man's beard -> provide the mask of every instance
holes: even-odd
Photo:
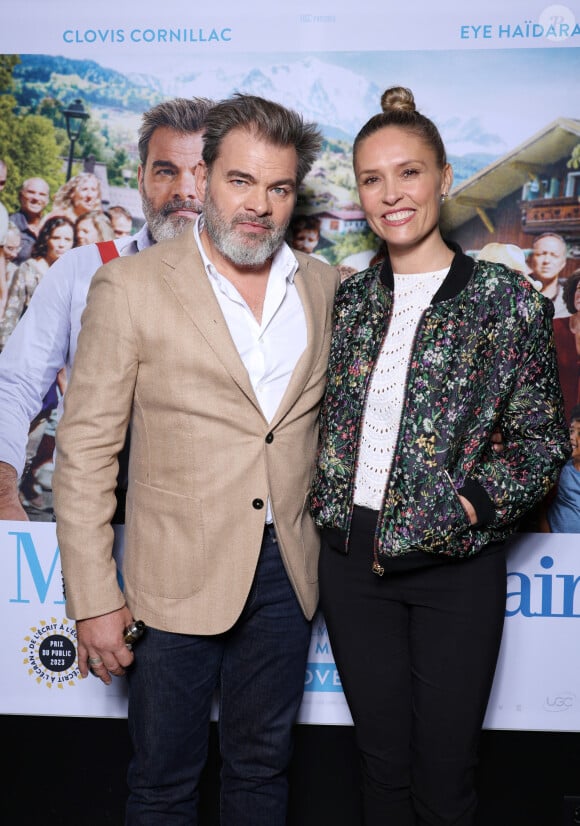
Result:
[[[153,239],[157,242],[177,237],[195,218],[195,216],[189,217],[175,214],[176,211],[184,209],[193,210],[197,213],[201,212],[202,206],[198,199],[172,200],[166,203],[159,209],[155,208],[143,188],[142,194],[142,207],[149,231]]]
[[[203,205],[204,225],[212,242],[222,256],[237,266],[244,267],[258,267],[264,265],[282,245],[287,229],[289,221],[282,226],[278,226],[268,218],[259,218],[254,215],[239,213],[230,221],[226,219],[213,199],[208,186],[205,196]],[[247,222],[257,224],[271,231],[264,237],[260,234],[244,233],[243,239],[235,232],[234,227],[238,224]]]

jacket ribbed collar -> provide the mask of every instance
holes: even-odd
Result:
[[[448,273],[440,287],[433,297],[431,304],[435,304],[455,297],[465,288],[471,278],[476,262],[470,257],[463,253],[459,245],[451,241],[445,240],[446,245],[455,253]],[[394,280],[391,262],[387,253],[380,272],[380,279],[383,285],[392,292],[394,288]]]

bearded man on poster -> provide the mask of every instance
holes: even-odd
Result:
[[[90,281],[103,260],[96,244],[72,249],[52,266],[41,280],[26,312],[10,336],[0,356],[0,519],[24,520],[28,517],[21,504],[18,493],[18,480],[24,470],[29,426],[41,409],[44,397],[64,366],[69,371],[74,360],[82,313]],[[212,102],[203,98],[184,99],[178,98],[161,103],[144,114],[139,132],[140,163],[138,181],[146,223],[136,235],[123,237],[114,242],[119,256],[130,256],[161,240],[173,237],[198,216],[202,206],[195,194],[195,169],[201,158],[204,121]]]

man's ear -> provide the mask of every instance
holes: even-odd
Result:
[[[138,185],[138,189],[140,194],[143,195],[143,189],[142,191],[144,172],[143,165],[139,164],[137,172]]]
[[[204,161],[200,160],[195,169],[195,185],[197,198],[203,203],[204,201],[208,183],[208,170]]]

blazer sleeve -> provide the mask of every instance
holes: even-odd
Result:
[[[115,261],[99,269],[92,281],[82,322],[74,364],[64,402],[64,413],[58,427],[56,440],[57,452],[53,485],[57,529],[69,616],[78,619],[104,614],[121,607],[125,601],[118,584],[116,565],[112,555],[114,533],[110,523],[116,507],[115,489],[118,470],[118,456],[123,446],[130,419],[138,367],[137,345],[122,270]]]

